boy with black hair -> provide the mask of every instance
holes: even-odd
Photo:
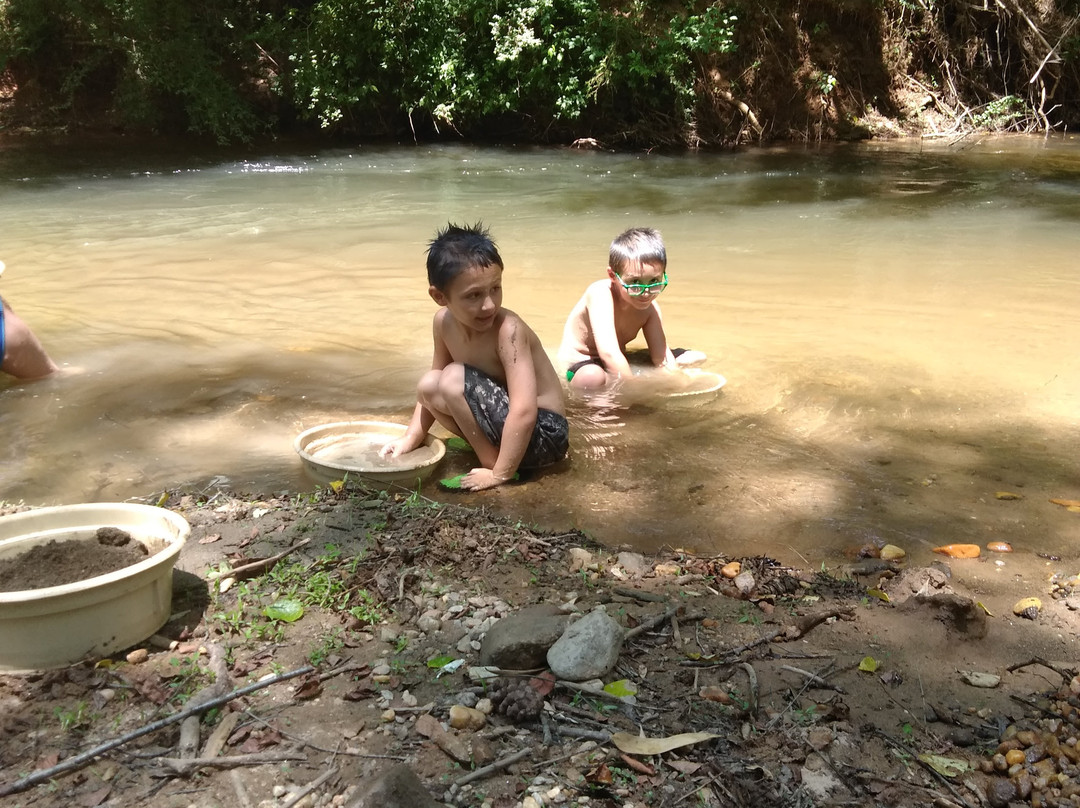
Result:
[[[502,306],[503,261],[487,231],[479,224],[468,228],[450,224],[431,241],[427,254],[428,293],[440,307],[433,320],[433,366],[418,383],[418,403],[405,435],[381,448],[381,455],[394,457],[419,447],[435,421],[470,444],[482,465],[465,475],[460,486],[470,491],[495,487],[513,478],[519,468],[539,468],[563,460],[568,450],[568,430],[561,383],[538,337],[518,315]]]

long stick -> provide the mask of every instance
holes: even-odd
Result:
[[[72,757],[50,768],[35,772],[19,780],[0,787],[0,797],[24,791],[33,786],[46,781],[58,775],[81,767],[100,755],[138,738],[183,720],[190,715],[205,711],[227,703],[239,697],[285,680],[291,679],[314,670],[310,665],[253,683],[207,702],[184,709],[177,713],[144,726],[123,736],[111,740],[78,755]]]
[[[278,753],[258,753],[221,757],[185,758],[158,758],[157,762],[167,768],[174,774],[185,778],[199,768],[234,769],[238,767],[261,765],[268,763],[280,762],[305,759],[306,757],[295,751]]]
[[[492,773],[499,771],[528,756],[534,753],[531,748],[525,748],[507,757],[467,774],[455,781],[454,785],[462,786],[475,780],[480,779]]]

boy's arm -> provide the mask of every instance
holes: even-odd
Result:
[[[594,284],[587,293],[586,310],[598,356],[602,361],[606,370],[614,375],[627,377],[633,374],[618,337],[615,322],[615,311],[610,286],[606,284]]]
[[[492,469],[474,468],[462,481],[462,487],[471,490],[480,490],[497,486],[512,479],[529,446],[537,418],[537,382],[529,329],[515,317],[507,317],[500,329],[498,353],[505,370],[509,402],[509,410],[504,426],[497,459]]]
[[[654,302],[652,312],[643,327],[642,332],[648,347],[651,361],[654,367],[667,366],[673,365],[675,360],[667,345],[666,335],[663,328],[662,318],[659,306]]]
[[[406,431],[402,437],[388,443],[380,449],[379,454],[383,457],[395,457],[413,450],[422,445],[428,432],[435,422],[435,416],[418,401]],[[433,347],[432,370],[443,370],[451,361],[449,350],[440,333],[440,318],[438,314],[433,320]]]

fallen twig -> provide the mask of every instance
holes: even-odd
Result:
[[[919,756],[915,756],[915,760],[937,781],[946,787],[955,799],[966,808],[974,808],[953,785],[947,778],[940,773],[932,766],[922,760]],[[894,739],[879,729],[874,728],[872,731],[894,749],[906,756],[910,756],[910,749]]]
[[[326,771],[317,778],[295,793],[282,803],[281,808],[291,808],[307,796],[338,775],[340,769],[333,767]]]
[[[270,557],[249,563],[221,573],[218,577],[222,579],[231,578],[238,581],[256,577],[270,571],[275,566],[277,562],[311,542],[310,536],[282,552]]]
[[[369,665],[370,664],[352,661],[344,663],[338,667],[320,674],[316,678],[320,683],[329,679],[345,673],[371,669]]]
[[[818,625],[832,618],[848,616],[854,613],[854,607],[842,607],[821,612],[803,617],[791,625],[774,629],[755,640],[724,652],[722,658],[709,660],[683,660],[679,664],[683,666],[710,668],[732,664],[732,660],[753,649],[773,642],[786,642],[798,639]]]
[[[520,750],[512,755],[492,763],[487,766],[475,770],[455,781],[453,785],[459,787],[506,768],[524,758],[533,754],[532,748],[525,748]]]
[[[558,728],[558,734],[571,737],[602,742],[610,741],[611,737],[611,733],[606,731],[599,731],[589,730],[578,727],[568,726]]]
[[[1077,676],[1077,670],[1075,669],[1057,665],[1040,657],[1033,657],[1030,660],[1007,667],[1006,670],[1011,673],[1026,667],[1036,665],[1040,665],[1048,668],[1059,674],[1066,683],[1070,681],[1073,677]]]
[[[612,590],[614,594],[642,601],[666,603],[669,599],[666,595],[655,593],[647,592],[626,587],[616,587]]]
[[[214,676],[213,683],[196,693],[188,702],[188,706],[193,708],[223,695],[229,691],[231,686],[227,665],[225,659],[225,653],[219,643],[209,643],[210,659],[208,669]],[[201,720],[198,713],[192,713],[181,724],[177,758],[183,759],[196,759],[201,737]]]
[[[749,694],[747,710],[748,714],[752,717],[756,714],[759,702],[759,690],[758,681],[755,670],[751,664],[743,661],[739,665],[747,675],[749,680]]]
[[[624,640],[628,640],[654,628],[673,618],[683,607],[681,605],[668,608],[664,613],[655,616],[646,620],[637,626],[627,631],[624,636]],[[689,614],[683,614],[683,621],[695,621],[703,619],[706,616],[704,612],[697,612]]]
[[[169,774],[184,777],[188,776],[201,768],[232,769],[237,767],[261,765],[271,763],[306,759],[303,755],[294,750],[289,752],[281,752],[269,753],[265,752],[222,757],[200,758],[158,758],[157,762],[171,770]]]
[[[839,686],[831,683],[820,676],[811,672],[795,667],[782,664],[781,669],[782,670],[798,674],[806,678],[808,683],[823,688],[833,690],[844,695],[844,690]]]
[[[236,768],[229,771],[229,778],[236,794],[238,804],[240,808],[252,808],[252,804]]]
[[[51,779],[56,776],[79,768],[101,755],[133,740],[171,725],[182,721],[189,716],[227,703],[239,697],[280,682],[311,672],[313,668],[309,665],[304,667],[263,680],[236,690],[200,705],[195,705],[165,718],[153,722],[118,738],[110,740],[47,769],[37,771],[19,780],[0,786],[0,797],[24,791],[33,786]]]

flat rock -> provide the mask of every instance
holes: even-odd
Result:
[[[556,605],[541,604],[524,608],[495,622],[485,635],[480,648],[480,665],[492,666],[505,670],[529,670],[545,667],[547,651],[563,634],[569,619]]]

